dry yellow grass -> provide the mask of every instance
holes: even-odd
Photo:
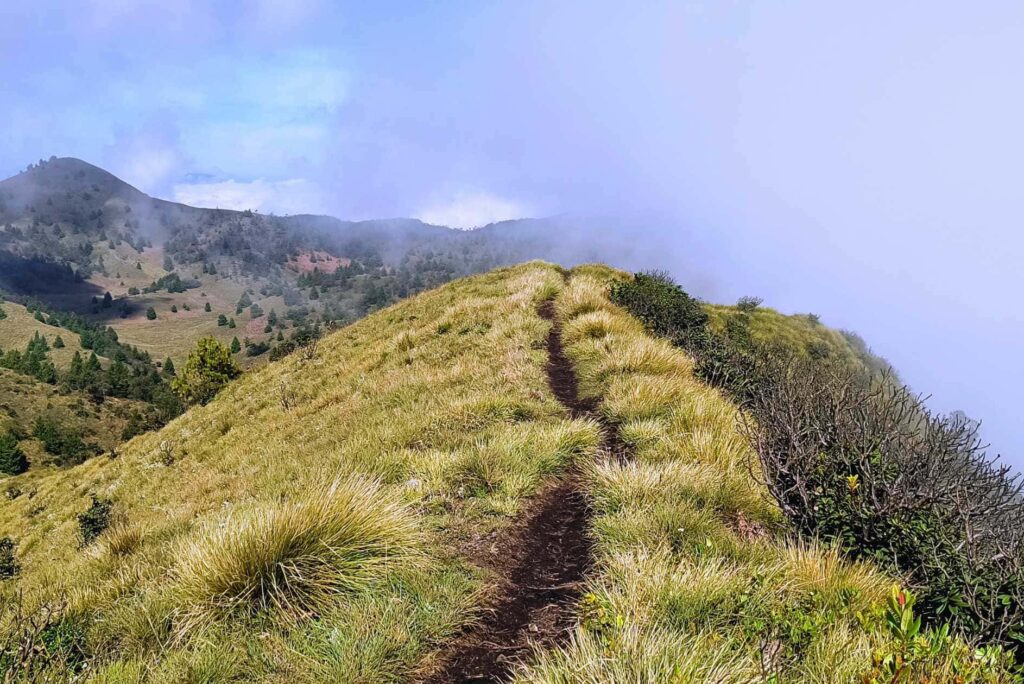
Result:
[[[586,394],[602,399],[599,409],[634,451],[633,463],[602,462],[588,469],[595,509],[598,568],[581,609],[581,623],[571,643],[561,649],[541,653],[518,673],[518,682],[750,682],[774,676],[780,681],[850,682],[869,669],[879,636],[865,633],[856,616],[881,603],[890,580],[867,566],[848,564],[834,552],[807,545],[794,547],[775,535],[781,519],[776,507],[751,474],[751,452],[737,432],[737,410],[718,393],[693,378],[691,361],[683,352],[647,335],[639,325],[605,298],[608,285],[623,274],[593,266],[572,278],[556,304],[565,330],[566,348]]]
[[[326,337],[312,360],[296,355],[247,374],[207,406],[195,408],[160,431],[128,442],[115,460],[100,458],[64,472],[28,473],[15,479],[21,488],[36,493],[0,507],[0,534],[16,538],[23,571],[17,584],[31,597],[67,594],[74,623],[81,626],[88,643],[90,670],[99,681],[178,680],[395,681],[405,678],[438,643],[472,617],[476,597],[489,578],[466,563],[459,551],[461,541],[502,528],[543,480],[577,458],[594,455],[600,436],[595,423],[569,419],[547,388],[543,370],[548,324],[537,315],[536,306],[562,289],[562,275],[551,265],[533,263],[468,279],[417,296]],[[406,511],[370,537],[395,541],[421,535],[418,554],[397,554],[372,581],[339,588],[351,574],[332,574],[339,566],[325,549],[336,548],[333,523],[312,524],[310,492],[334,479],[376,483],[364,504],[368,511]],[[93,549],[80,550],[75,516],[85,510],[92,493],[111,499],[123,525],[102,535]],[[285,547],[311,540],[297,563],[281,547],[261,557],[257,540],[282,533]],[[268,566],[275,586],[257,584]],[[202,630],[188,630],[198,614]]]
[[[884,637],[870,625],[890,580],[870,566],[849,563],[832,550],[790,542],[779,534],[780,513],[753,476],[750,449],[737,433],[737,409],[693,377],[691,359],[644,329],[606,299],[607,284],[624,275],[598,265],[576,268],[567,284],[554,266],[532,263],[448,284],[369,317],[324,339],[314,359],[296,355],[246,375],[206,406],[193,409],[157,433],[140,436],[123,448],[118,459],[96,459],[67,471],[31,472],[10,480],[33,495],[0,506],[0,534],[16,538],[23,575],[1,591],[23,590],[29,607],[59,595],[69,603],[62,626],[83,639],[84,674],[94,682],[267,681],[407,682],[471,618],[490,577],[466,562],[464,542],[500,530],[544,480],[580,459],[592,494],[597,565],[580,608],[580,624],[565,646],[539,653],[516,673],[517,681],[561,683],[858,681]],[[633,463],[596,460],[601,430],[591,420],[569,420],[547,387],[543,370],[548,323],[537,315],[537,304],[554,296],[566,347],[586,395],[600,399],[599,410],[633,449]],[[90,548],[80,549],[76,519],[94,494],[113,500],[116,522]]]

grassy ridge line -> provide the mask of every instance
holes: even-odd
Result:
[[[737,411],[723,396],[693,378],[691,360],[682,352],[646,334],[641,325],[606,299],[607,286],[624,275],[603,267],[579,267],[557,301],[564,328],[563,340],[585,393],[603,398],[600,408],[634,450],[635,460],[628,464],[608,461],[591,468],[590,479],[595,509],[597,572],[581,607],[581,623],[567,647],[542,653],[519,673],[516,682],[748,682],[752,681],[851,682],[871,674],[873,657],[884,652],[887,638],[879,626],[879,611],[891,580],[870,566],[843,561],[834,551],[785,541],[779,531],[780,513],[749,471],[749,447],[736,433]],[[937,662],[927,674],[935,681],[953,681],[951,662]]]
[[[315,358],[290,357],[242,377],[210,404],[190,411],[161,430],[129,441],[116,460],[96,459],[60,473],[28,473],[13,480],[37,493],[0,506],[0,534],[15,537],[23,574],[3,591],[24,590],[32,602],[64,592],[68,597],[67,628],[81,639],[81,660],[94,681],[399,681],[430,665],[430,653],[469,619],[489,576],[466,562],[465,556],[485,552],[491,534],[503,528],[544,479],[578,457],[594,455],[600,436],[593,422],[566,420],[542,373],[548,324],[536,315],[537,304],[557,294],[564,281],[555,266],[532,263],[458,281],[379,312],[322,340]],[[76,519],[94,494],[112,499],[116,523],[87,549],[80,549]],[[374,510],[395,524],[384,529],[358,513]],[[367,576],[345,567],[365,568],[367,558],[382,570]],[[328,525],[320,511],[332,511]]]

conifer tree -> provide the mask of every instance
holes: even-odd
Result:
[[[196,349],[190,354],[182,371],[172,382],[172,388],[185,403],[192,404],[204,404],[210,401],[221,388],[241,373],[240,369],[232,358],[230,350],[217,340],[211,337],[204,337],[198,341]]]
[[[25,472],[28,468],[28,461],[25,455],[20,448],[18,438],[9,432],[0,433],[0,472],[9,475],[17,475]]]

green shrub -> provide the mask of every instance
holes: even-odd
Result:
[[[82,462],[89,456],[95,454],[95,448],[85,443],[80,436],[74,429],[62,425],[54,418],[47,416],[38,416],[33,425],[33,436],[42,442],[45,451],[55,457],[56,463],[61,466],[76,465]]]
[[[673,282],[667,274],[659,272],[637,273],[633,280],[613,284],[610,292],[612,301],[625,308],[655,334],[675,340],[682,339],[705,326],[708,321],[708,316],[699,301],[689,295]]]
[[[67,614],[67,603],[64,599],[32,605],[28,604],[21,592],[0,595],[0,680],[7,682],[41,682],[78,681],[77,675],[81,673],[86,663],[86,623],[79,617],[72,617]]]
[[[1024,489],[1020,480],[986,455],[970,420],[933,415],[908,388],[872,377],[865,371],[837,361],[793,358],[766,364],[772,371],[747,407],[746,431],[759,456],[766,484],[786,515],[801,533],[841,545],[851,556],[868,557],[906,576],[918,592],[922,613],[928,621],[948,620],[960,633],[1020,648],[1024,645]]]
[[[54,670],[62,670],[68,672],[77,673],[82,670],[86,662],[86,627],[81,621],[70,617],[61,617],[45,627],[40,633],[40,639],[42,650],[46,653],[45,662],[50,664]]]
[[[20,568],[16,558],[16,543],[9,537],[0,538],[0,580],[9,579],[19,574]]]
[[[975,682],[1021,682],[1020,674],[1014,675],[1016,668],[1012,654],[997,646],[990,646],[975,649],[952,637],[947,623],[935,629],[923,629],[921,619],[914,611],[916,597],[912,592],[893,586],[880,620],[889,641],[874,654],[871,670],[862,677],[864,684],[916,684],[920,682],[956,682],[965,684]]]
[[[708,324],[709,319],[700,302],[683,291],[666,273],[637,273],[633,280],[613,284],[610,294],[612,301],[626,309],[652,332],[687,350],[694,359],[696,375],[711,385],[725,389],[742,402],[750,395],[753,384],[759,381],[758,367],[749,329],[750,318],[746,310],[729,317],[724,334],[715,333]],[[744,299],[754,303],[753,297]]]
[[[739,299],[736,304],[736,308],[743,313],[751,313],[757,309],[763,302],[761,298],[749,296],[744,296]]]
[[[91,504],[88,509],[77,517],[82,545],[87,546],[97,539],[110,525],[112,519],[113,509],[112,503],[109,499],[99,498],[93,494]]]

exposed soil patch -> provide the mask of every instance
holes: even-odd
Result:
[[[592,540],[589,535],[590,508],[579,475],[574,472],[544,488],[526,507],[519,519],[506,531],[498,535],[480,563],[495,570],[500,578],[480,620],[470,625],[449,649],[439,670],[425,680],[430,684],[492,683],[506,680],[514,664],[528,654],[532,644],[551,646],[559,644],[575,624],[574,607],[581,594],[583,579],[593,563]],[[561,344],[561,328],[554,315],[553,303],[548,301],[539,310],[539,315],[553,323],[547,341],[548,359],[546,371],[551,391],[575,418],[589,416],[601,420],[595,411],[596,401],[579,398],[577,379]],[[602,421],[605,449],[621,456],[626,452],[614,428]]]
[[[294,258],[289,260],[288,267],[295,271],[304,274],[318,270],[323,273],[332,274],[339,268],[346,268],[351,265],[351,260],[343,257],[336,257],[326,252],[320,251],[302,253]]]

